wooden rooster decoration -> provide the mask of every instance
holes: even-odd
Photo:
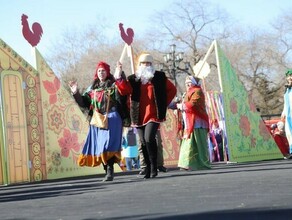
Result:
[[[127,28],[127,29],[126,33],[123,27],[123,24],[121,23],[120,22],[119,26],[121,37],[124,41],[126,43],[129,45],[131,45],[132,41],[133,43],[134,32],[132,28]]]
[[[24,14],[23,14],[21,18],[23,28],[22,29],[22,33],[24,37],[33,47],[37,46],[37,45],[40,41],[41,37],[43,33],[43,31],[41,25],[38,23],[37,22],[33,23],[32,27],[32,31],[31,31],[27,20],[28,18],[28,16]]]
[[[119,28],[121,37],[125,43],[125,45],[120,58],[119,60],[120,64],[121,62],[122,64],[126,53],[130,59],[131,65],[132,74],[134,74],[135,70],[133,56],[133,52],[131,44],[132,44],[134,36],[134,32],[132,28],[127,28],[126,33],[123,26],[123,23],[119,23]]]

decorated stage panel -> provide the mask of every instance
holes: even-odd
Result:
[[[4,41],[0,40],[0,60],[1,88],[1,144],[0,148],[1,168],[0,183],[7,184],[42,180],[96,174],[104,171],[100,168],[87,168],[77,166],[77,158],[81,150],[87,133],[88,125],[86,118],[69,93],[64,89],[59,80],[48,66],[39,52],[35,48],[35,55],[37,63],[37,70],[28,63],[11,48]]]
[[[61,84],[59,80],[45,61],[37,49],[35,49],[36,65],[39,73],[41,85],[40,89],[42,97],[43,120],[47,123],[44,123],[44,139],[46,148],[45,152],[46,158],[46,162],[47,178],[50,179],[77,176],[81,175],[96,174],[103,171],[100,166],[96,168],[81,167],[77,166],[77,160],[81,151],[87,135],[89,124],[84,114],[80,109],[71,95]]]
[[[178,162],[180,145],[180,141],[177,135],[177,118],[175,114],[175,111],[171,110],[168,110],[167,113],[166,117],[166,121],[161,124],[160,130],[163,143],[163,150],[164,162],[165,166],[172,167],[177,167]]]
[[[219,72],[221,80],[225,123],[228,142],[229,155],[230,161],[239,162],[244,162],[266,160],[279,159],[283,157],[274,139],[270,133],[255,106],[253,101],[240,81],[235,71],[222,50],[216,43],[216,51],[218,59],[217,61],[219,68]]]

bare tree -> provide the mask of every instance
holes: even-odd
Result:
[[[171,44],[176,44],[178,49],[184,52],[185,57],[184,60],[190,62],[190,67],[188,71],[189,75],[193,73],[191,67],[195,65],[199,60],[203,59],[204,55],[214,39],[220,40],[226,38],[230,35],[228,26],[229,26],[227,13],[220,9],[216,6],[214,7],[206,1],[200,1],[197,0],[193,1],[181,1],[172,5],[166,10],[161,12],[154,18],[152,23],[155,24],[151,30],[151,34],[148,34],[148,41],[150,42],[153,49],[158,52],[157,61],[162,62],[163,54],[168,53],[170,43]],[[177,75],[173,75],[168,71],[170,78],[174,80],[174,77],[177,77],[179,91],[185,89],[183,81],[186,75],[184,72],[179,70],[185,68],[181,67],[176,70]],[[179,77],[180,73],[183,77]]]
[[[278,63],[282,65],[284,64],[286,69],[287,68],[291,68],[292,64],[292,19],[291,10],[292,8],[288,9],[285,10],[276,20],[276,21],[272,23],[272,27],[274,28],[273,35],[272,33],[271,37],[277,44],[278,52],[282,55],[278,57]]]
[[[96,60],[100,57],[95,57],[98,50],[103,47],[107,43],[102,39],[104,39],[103,32],[98,30],[95,26],[88,26],[81,30],[74,28],[65,31],[58,41],[56,41],[51,49],[50,55],[48,59],[48,62],[56,74],[61,80],[63,83],[67,83],[70,80],[77,80],[81,87],[86,87],[92,79],[93,72]],[[95,58],[93,59],[86,59],[90,56]]]

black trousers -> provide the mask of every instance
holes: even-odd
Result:
[[[137,130],[141,144],[142,153],[145,161],[146,167],[151,168],[152,172],[153,171],[157,170],[157,149],[156,134],[159,127],[159,123],[151,122],[141,127],[138,127]]]

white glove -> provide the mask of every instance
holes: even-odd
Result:
[[[69,86],[71,90],[71,92],[73,95],[77,93],[78,89],[78,87],[77,82],[70,81],[69,84]]]
[[[122,64],[119,62],[118,62],[115,70],[114,77],[116,80],[121,78],[122,70]]]
[[[177,109],[182,110],[183,110],[183,104],[181,103],[179,103],[175,106],[177,106]]]

